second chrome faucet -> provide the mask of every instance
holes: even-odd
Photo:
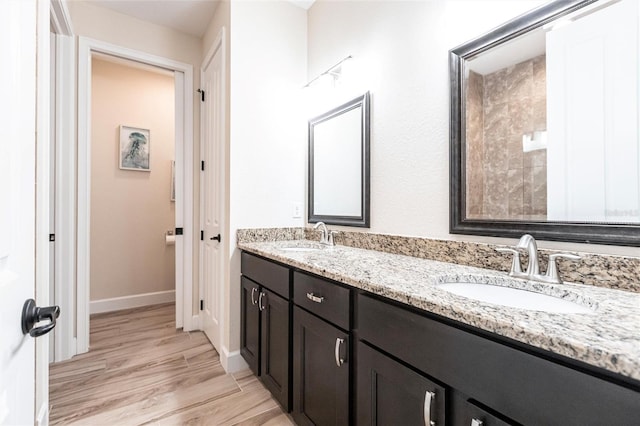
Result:
[[[508,252],[513,254],[513,258],[511,268],[509,275],[513,277],[548,283],[563,283],[558,271],[557,262],[557,258],[565,258],[573,260],[579,260],[580,256],[567,253],[558,253],[550,255],[547,268],[546,274],[542,275],[539,271],[539,262],[537,244],[533,236],[529,234],[524,234],[514,248],[497,248],[496,250],[502,252]],[[523,272],[521,268],[520,254],[520,250],[526,250],[528,257],[527,269]]]
[[[317,229],[320,228],[321,233],[320,240],[320,244],[326,244],[324,245],[334,246],[334,231],[329,231],[326,226],[323,222],[318,222],[314,225],[313,229]]]

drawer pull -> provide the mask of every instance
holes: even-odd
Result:
[[[471,420],[471,426],[483,426],[483,421],[478,419],[475,419],[475,418]]]
[[[263,298],[265,295],[265,293],[264,292],[260,292],[258,302],[258,306],[260,311],[263,311],[265,308],[262,303]]]
[[[336,339],[335,350],[335,358],[336,364],[339,368],[344,362],[344,358],[340,357],[340,350],[341,346],[345,339],[339,338]]]
[[[318,303],[322,303],[324,299],[324,297],[320,297],[316,296],[312,293],[307,293],[306,295],[308,299],[314,302]]]
[[[257,303],[257,302],[254,297],[254,294],[257,289],[255,286],[251,291],[251,302],[254,307]]]
[[[435,392],[430,391],[426,391],[425,395],[424,406],[424,422],[425,426],[435,426],[436,422],[431,420],[431,409],[433,401],[436,395]]]

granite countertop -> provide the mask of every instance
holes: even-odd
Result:
[[[602,368],[640,381],[640,294],[573,283],[549,284],[513,279],[503,272],[343,246],[338,246],[303,252],[282,250],[286,247],[312,246],[318,244],[308,240],[238,243],[240,249],[394,300],[536,347]],[[587,314],[563,314],[519,309],[482,302],[456,295],[436,287],[436,284],[454,281],[488,283],[531,290],[566,299],[591,308],[595,312]]]

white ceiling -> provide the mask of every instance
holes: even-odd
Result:
[[[202,37],[215,12],[220,0],[86,0],[95,5],[113,10],[117,12],[160,25],[172,28],[197,37]],[[315,0],[288,0],[292,3],[307,10]]]
[[[172,28],[197,37],[202,37],[216,10],[219,0],[88,0],[92,4],[113,10],[117,12],[160,25]]]

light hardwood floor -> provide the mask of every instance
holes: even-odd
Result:
[[[202,332],[184,332],[175,329],[175,313],[173,303],[91,316],[90,352],[75,357],[71,360],[50,365],[50,421],[52,425],[72,424],[95,425],[138,425],[145,424],[168,425],[289,425],[294,424],[255,376],[249,370],[234,374],[226,374],[220,363],[218,354]]]

